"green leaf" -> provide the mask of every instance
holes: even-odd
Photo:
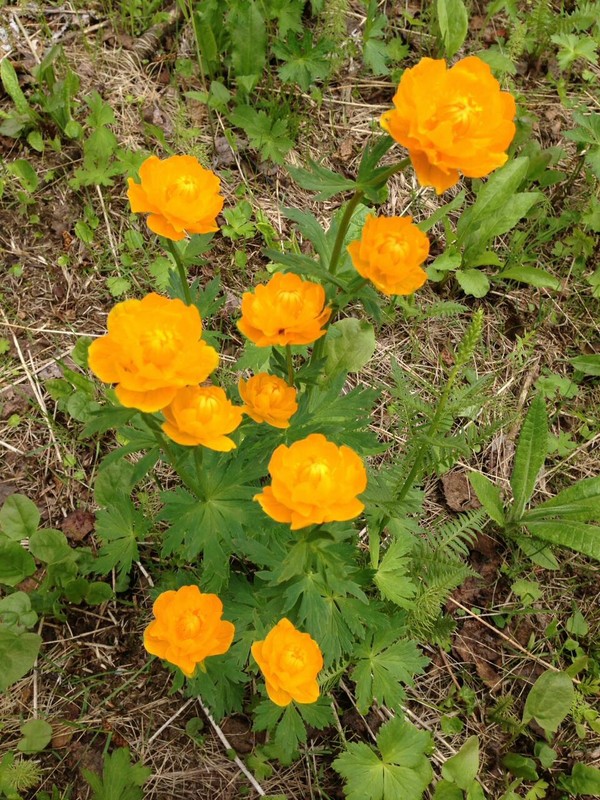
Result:
[[[523,723],[526,724],[534,719],[540,727],[544,729],[546,734],[555,733],[561,723],[571,711],[575,698],[575,692],[572,679],[565,672],[555,672],[549,670],[541,675],[534,684],[527,697],[523,713]]]
[[[30,106],[20,87],[17,74],[11,62],[5,57],[0,63],[0,76],[4,89],[13,102],[18,113],[33,120],[38,116]]]
[[[433,800],[464,800],[464,794],[460,788],[455,784],[445,780],[442,780],[435,784],[435,790],[433,796]]]
[[[479,770],[479,740],[477,736],[473,735],[467,739],[458,752],[446,761],[442,766],[442,775],[445,779],[454,783],[466,792],[475,779]]]
[[[346,780],[345,793],[348,800],[421,800],[425,789],[433,777],[433,772],[425,753],[431,747],[431,738],[428,733],[419,731],[410,723],[394,718],[380,729],[377,741],[383,756],[382,760],[371,747],[365,744],[351,743],[347,745],[347,750],[333,762],[333,768]]]
[[[416,593],[416,586],[409,576],[411,563],[409,555],[412,549],[412,544],[406,539],[395,539],[390,545],[384,555],[373,579],[376,585],[384,598],[390,600],[400,607],[409,608]]]
[[[530,781],[535,781],[539,779],[534,760],[516,753],[507,753],[502,759],[502,765],[508,769],[515,777]]]
[[[578,763],[573,766],[570,777],[561,777],[560,782],[560,788],[569,793],[577,796],[581,795],[593,797],[600,797],[600,769],[582,764]]]
[[[307,190],[317,192],[315,199],[319,201],[327,200],[337,194],[350,190],[354,190],[357,186],[356,182],[320,165],[309,159],[309,169],[299,168],[288,165],[286,167],[291,176],[300,187]]]
[[[129,748],[119,748],[111,754],[105,754],[102,775],[101,776],[87,769],[82,770],[85,779],[93,789],[93,800],[143,800],[144,794],[142,787],[152,773],[151,769],[139,764],[132,764]]]
[[[327,381],[342,373],[359,372],[368,362],[374,354],[376,347],[375,335],[373,326],[367,321],[352,317],[348,317],[330,325],[326,334],[324,350],[326,361],[324,370]]]
[[[540,539],[517,534],[513,534],[513,538],[521,550],[536,564],[548,570],[555,570],[559,569],[559,564],[550,547]]]
[[[19,740],[17,746],[18,750],[24,753],[29,754],[41,752],[49,743],[52,737],[52,726],[44,720],[38,719],[31,719],[21,725],[20,730],[23,738]]]
[[[486,274],[476,269],[460,269],[455,274],[456,279],[465,294],[480,298],[485,296],[488,292],[490,288],[490,282]]]
[[[333,45],[326,39],[322,39],[314,45],[311,31],[306,31],[301,38],[296,35],[289,37],[287,42],[279,41],[274,43],[272,49],[277,58],[285,62],[278,70],[279,76],[284,83],[296,83],[306,93],[316,81],[326,78],[329,74],[331,64],[329,56]]]
[[[0,691],[5,691],[12,684],[19,680],[33,667],[42,643],[42,639],[39,635],[31,633],[16,633],[0,623],[0,662],[2,666],[0,673]]]
[[[114,593],[111,587],[108,583],[98,581],[88,584],[84,597],[86,603],[90,605],[98,605],[111,599],[114,597]]]
[[[307,737],[306,729],[302,718],[293,704],[289,704],[285,710],[275,730],[274,740],[277,747],[280,752],[288,754],[296,752],[299,745],[305,742]]]
[[[251,147],[259,150],[263,159],[270,159],[277,163],[282,163],[285,156],[292,146],[293,142],[289,135],[287,119],[275,119],[262,111],[257,111],[249,106],[238,106],[229,117],[230,121],[238,127],[242,128],[248,137]]]
[[[28,594],[22,591],[18,591],[0,599],[0,623],[4,628],[9,629],[16,633],[20,632],[35,625],[38,619],[38,615],[31,607],[31,602]]]
[[[145,519],[144,515],[134,507],[130,499],[124,497],[119,499],[118,504],[97,512],[95,534],[102,543],[97,559],[94,563],[94,572],[101,575],[107,575],[113,568],[117,568],[119,577],[122,578],[131,571],[132,561],[140,559],[137,542],[144,539],[150,527],[149,521]]]
[[[549,288],[557,291],[561,288],[561,284],[559,280],[545,270],[538,268],[526,266],[515,266],[504,270],[496,276],[496,280],[515,280],[535,287],[544,288]]]
[[[19,494],[13,494],[8,497],[0,510],[0,531],[8,538],[16,541],[29,537],[37,530],[40,520],[40,514],[36,506],[30,499],[23,495]]]
[[[586,355],[584,356],[580,356],[570,359],[570,362],[574,369],[586,375],[596,376],[600,376],[600,355]]]
[[[527,503],[532,495],[537,477],[544,463],[547,453],[547,443],[548,425],[545,401],[541,395],[537,395],[532,402],[524,422],[522,426],[514,458],[512,475],[510,481],[513,492],[514,500],[510,515],[512,520],[520,519]]]
[[[264,18],[255,0],[245,0],[245,2],[234,6],[229,22],[229,29],[231,37],[231,58],[234,71],[237,76],[259,75],[264,69],[266,58],[267,32]]]
[[[39,560],[47,564],[55,564],[73,558],[73,552],[70,547],[66,537],[61,531],[51,529],[37,530],[30,538],[29,548],[32,555]]]
[[[437,0],[437,10],[438,20],[443,41],[446,56],[450,58],[456,54],[464,42],[468,31],[468,16],[466,8],[462,0]]]
[[[600,520],[600,476],[594,476],[577,482],[563,490],[556,496],[539,504],[534,508],[525,513],[523,517],[524,522],[557,517],[564,519],[574,519],[582,522]]]
[[[600,526],[592,525],[569,519],[558,521],[551,521],[543,520],[527,521],[526,526],[533,536],[556,545],[566,547],[593,558],[600,560]]]
[[[15,586],[27,577],[31,575],[35,572],[35,562],[31,555],[22,547],[16,542],[8,541],[4,541],[0,543],[0,585],[3,584],[10,586]]]
[[[351,676],[356,685],[356,695],[357,705],[361,713],[367,713],[374,700],[394,708],[399,708],[405,697],[404,685],[413,686],[413,676],[422,674],[429,661],[413,641],[405,639],[395,640],[396,633],[385,632],[371,637],[356,649],[356,663]]]
[[[502,528],[505,523],[504,507],[501,495],[500,488],[494,484],[482,473],[472,472],[469,476],[469,480],[478,499],[491,519]]]

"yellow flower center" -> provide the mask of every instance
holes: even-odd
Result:
[[[294,646],[289,649],[283,654],[282,663],[283,668],[292,672],[297,672],[303,669],[306,659],[306,655],[300,646]]]
[[[209,396],[201,396],[198,400],[198,409],[200,413],[204,416],[209,416],[214,414],[217,409],[219,405],[218,401],[216,398]]]
[[[196,179],[193,177],[188,175],[184,175],[176,179],[176,180],[172,185],[168,187],[166,192],[167,198],[171,198],[174,195],[179,195],[184,197],[191,197],[197,193],[198,189],[198,185]]]
[[[384,241],[381,249],[383,254],[391,258],[395,261],[401,261],[406,259],[409,249],[407,242],[394,237],[387,237]]]
[[[457,98],[443,106],[436,116],[436,122],[450,121],[457,132],[464,133],[469,127],[474,117],[482,113],[482,106],[471,97],[467,96],[463,96]]]
[[[285,308],[285,313],[297,313],[303,302],[303,296],[301,292],[296,290],[290,291],[280,291],[278,294],[278,300]]]
[[[314,483],[318,483],[329,475],[330,471],[330,467],[326,462],[320,461],[315,461],[306,466],[304,472],[305,478]]]
[[[182,639],[190,639],[196,637],[200,631],[203,624],[198,611],[186,610],[178,619],[175,626],[175,630],[178,637]]]
[[[144,349],[148,351],[152,357],[160,356],[164,357],[170,357],[178,347],[179,343],[177,338],[173,331],[157,328],[146,332],[142,337],[141,342]]]

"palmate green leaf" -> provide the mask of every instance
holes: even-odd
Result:
[[[142,513],[137,510],[129,498],[122,497],[117,504],[97,512],[95,533],[101,542],[101,547],[94,565],[94,572],[101,575],[106,575],[115,567],[120,579],[130,572],[133,561],[139,559],[138,541],[144,539],[150,527],[149,522]]]
[[[111,754],[105,755],[103,766],[102,776],[84,768],[83,774],[93,791],[92,800],[141,800],[144,796],[143,786],[153,771],[140,763],[136,764],[131,763],[131,756],[128,748],[119,748]]]
[[[305,4],[303,0],[270,0],[268,7],[268,11],[270,19],[276,19],[278,26],[278,37],[281,41],[285,38],[288,32],[302,33],[303,29],[302,15]]]
[[[380,729],[377,739],[382,758],[367,744],[348,743],[346,751],[333,762],[333,768],[346,780],[345,793],[348,800],[420,800],[434,773],[425,754],[431,747],[431,738],[428,733],[419,731],[410,723],[394,718]]]
[[[569,548],[584,555],[600,560],[600,526],[587,524],[573,519],[564,519],[559,521],[542,520],[528,521],[526,525],[531,534],[541,540],[560,546]]]
[[[200,696],[209,707],[216,718],[220,719],[229,714],[242,711],[245,689],[250,677],[239,667],[239,660],[235,651],[240,646],[236,643],[225,655],[211,657],[205,660],[203,669],[197,668],[193,678],[188,680],[186,690],[186,695],[192,697]],[[231,616],[226,610],[225,616],[230,620]]]
[[[286,168],[294,180],[301,188],[317,192],[315,199],[319,201],[327,200],[335,195],[346,191],[355,189],[357,186],[356,182],[343,176],[338,173],[320,165],[310,159],[308,159],[309,169],[293,167],[288,164]]]
[[[558,517],[562,519],[573,519],[581,522],[594,521],[600,521],[600,475],[579,481],[563,490],[556,496],[538,505],[524,514],[522,519],[526,521],[547,520]]]
[[[296,83],[305,93],[318,80],[327,78],[331,67],[330,56],[333,46],[329,40],[323,38],[314,45],[311,31],[306,30],[302,37],[298,36],[289,37],[287,42],[279,41],[274,43],[272,49],[277,58],[285,62],[277,71],[283,83]]]
[[[351,676],[356,685],[356,695],[357,705],[361,713],[366,713],[375,699],[381,704],[396,708],[401,705],[405,697],[403,686],[414,684],[413,677],[422,673],[429,661],[422,653],[415,642],[405,639],[397,640],[397,631],[387,631],[373,635],[356,650],[356,663]]]
[[[257,111],[249,106],[240,105],[229,116],[230,122],[243,130],[248,137],[250,145],[259,151],[263,159],[270,159],[277,163],[283,163],[284,157],[293,145],[293,141],[289,136],[288,124],[286,119],[276,119],[263,111]]]
[[[390,600],[399,606],[405,608],[409,606],[416,593],[416,587],[409,575],[411,562],[409,556],[412,549],[412,545],[408,538],[397,539],[392,542],[386,551],[373,578],[374,582],[385,599]]]
[[[304,721],[293,703],[287,706],[275,730],[274,742],[279,752],[288,755],[297,751],[299,745],[306,742],[307,735]]]
[[[510,481],[514,496],[513,506],[510,512],[510,519],[515,520],[520,519],[527,503],[532,495],[537,477],[544,463],[547,453],[548,423],[545,401],[541,395],[537,395],[532,402],[521,429],[515,453],[512,473]]]

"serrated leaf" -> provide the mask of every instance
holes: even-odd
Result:
[[[317,192],[315,199],[319,201],[327,200],[337,194],[356,188],[357,186],[356,182],[320,165],[309,159],[309,169],[299,168],[287,165],[287,170],[295,181],[301,188]]]
[[[410,543],[404,539],[395,539],[386,551],[374,576],[373,580],[384,598],[390,600],[399,606],[405,608],[409,607],[416,593],[416,586],[409,575],[411,562],[409,556],[411,549]]]
[[[479,298],[484,297],[488,292],[490,288],[490,282],[486,274],[476,269],[460,269],[455,274],[457,282],[466,294]]]
[[[257,111],[249,106],[238,106],[229,117],[231,122],[244,130],[249,139],[250,145],[259,151],[263,159],[270,159],[277,163],[282,163],[285,156],[294,143],[289,136],[287,121],[283,119],[275,119],[262,111]]]
[[[564,519],[560,521],[537,520],[526,522],[526,526],[533,536],[547,542],[574,550],[584,555],[600,560],[600,526],[592,525],[570,519]]]
[[[318,80],[326,78],[330,70],[330,61],[331,43],[325,39],[321,39],[314,45],[311,31],[306,31],[302,37],[297,36],[289,37],[287,42],[279,41],[274,43],[272,49],[277,58],[285,62],[278,70],[281,80],[287,83],[296,83],[305,93]]]
[[[547,445],[548,425],[545,401],[541,395],[537,395],[532,402],[521,429],[515,453],[512,474],[510,479],[514,500],[510,515],[511,519],[516,520],[520,519],[527,503],[532,495],[537,477],[544,463],[547,453]]]

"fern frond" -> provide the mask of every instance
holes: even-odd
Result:
[[[461,559],[468,556],[471,547],[482,527],[487,515],[482,508],[461,513],[457,518],[449,520],[438,529],[427,533],[425,543],[431,553],[437,556],[445,556],[449,558]]]

